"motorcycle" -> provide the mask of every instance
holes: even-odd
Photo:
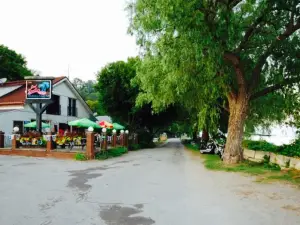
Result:
[[[219,131],[218,133],[205,144],[201,146],[200,151],[200,153],[205,154],[214,154],[219,155],[219,156],[222,160],[223,156],[224,150],[225,149],[226,137],[223,133]]]

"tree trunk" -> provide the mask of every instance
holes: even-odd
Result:
[[[207,130],[205,129],[203,129],[202,132],[202,138],[201,136],[202,141],[207,142],[208,142],[209,138],[209,134]]]
[[[241,96],[240,96],[236,98],[232,97],[229,97],[229,107],[230,113],[229,117],[228,130],[227,139],[224,153],[223,160],[225,164],[235,164],[241,162],[243,158],[242,143],[242,141],[244,133],[244,128],[249,102],[249,98]]]
[[[194,130],[192,136],[193,136],[192,139],[193,137],[193,141],[197,142],[197,132],[198,131]]]

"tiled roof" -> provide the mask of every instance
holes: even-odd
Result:
[[[3,86],[3,88],[7,87],[20,86],[20,87],[5,95],[1,97],[0,98],[0,106],[5,106],[20,105],[24,105],[26,98],[25,93],[26,85],[26,81],[24,80],[20,81],[7,82],[1,85],[0,86],[0,90]],[[64,77],[57,77],[53,80],[53,84],[55,84],[67,77],[62,76]]]

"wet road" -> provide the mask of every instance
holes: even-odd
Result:
[[[107,225],[198,225],[202,224],[223,225],[282,225],[293,225],[300,224],[300,191],[286,185],[278,184],[260,184],[253,182],[254,178],[232,173],[215,172],[209,171],[204,168],[198,155],[185,151],[178,140],[174,139],[162,148],[132,152],[124,156],[112,160],[87,162],[66,161],[53,159],[0,156],[0,225],[64,225],[71,224],[96,225],[100,224]]]

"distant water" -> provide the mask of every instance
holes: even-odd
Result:
[[[274,144],[277,145],[289,144],[294,141],[297,135],[296,134],[297,129],[294,127],[282,125],[274,125],[276,126],[272,126],[269,130],[271,132],[265,132],[261,130],[257,130],[256,134],[257,133],[264,135],[268,135],[270,136],[253,135],[251,136],[251,140],[264,140]]]

